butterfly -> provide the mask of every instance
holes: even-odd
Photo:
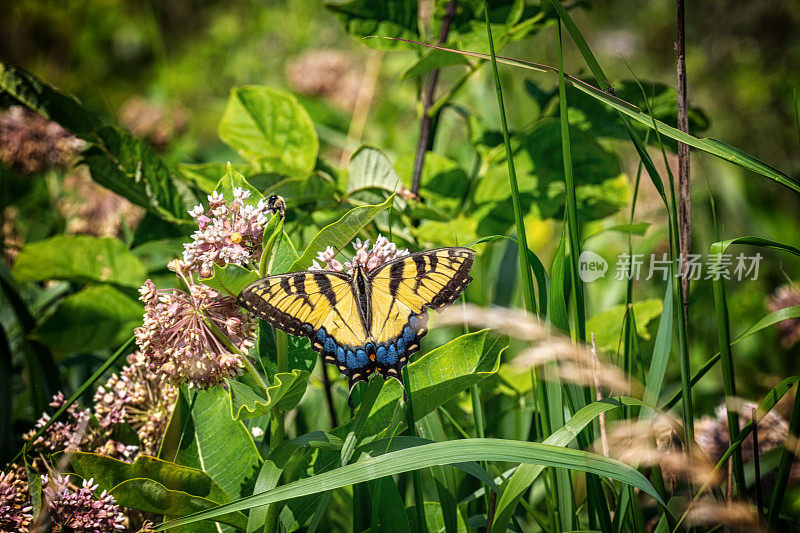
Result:
[[[411,354],[419,350],[420,341],[427,332],[427,311],[440,309],[454,302],[472,280],[469,274],[474,258],[474,250],[462,247],[448,247],[413,253],[390,261],[368,271],[356,263],[352,274],[326,270],[312,270],[265,277],[249,284],[236,299],[241,306],[270,324],[292,335],[309,337],[314,349],[322,355],[325,362],[336,366],[348,378],[350,389],[360,381],[366,381],[374,371],[402,382],[401,373]]]

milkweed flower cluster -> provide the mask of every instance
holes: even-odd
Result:
[[[347,273],[352,275],[357,265],[368,271],[372,270],[385,263],[409,254],[408,249],[398,250],[396,245],[380,234],[370,250],[370,239],[363,241],[356,239],[353,245],[355,253],[351,260],[343,264],[334,258],[337,254],[336,250],[329,246],[326,250],[317,254],[317,259],[313,261],[311,270],[327,270]],[[320,266],[320,261],[324,266]]]
[[[221,295],[218,291],[204,285],[196,284],[181,269],[181,265],[172,261],[171,266],[186,283],[188,291],[173,289],[157,290],[152,281],[148,280],[140,290],[141,300],[146,304],[143,325],[135,330],[136,341],[149,371],[172,384],[184,383],[204,389],[218,384],[223,378],[237,375],[242,369],[242,353],[246,353],[253,344],[255,324],[251,318],[241,312],[235,299]],[[218,335],[219,331],[237,349],[232,351]]]
[[[28,527],[33,520],[32,511],[28,496],[28,485],[17,473],[17,469],[11,464],[11,470],[6,473],[0,472],[0,532],[13,532],[28,533]]]
[[[177,388],[161,380],[153,373],[148,370],[144,356],[138,351],[128,357],[128,365],[122,368],[119,374],[113,374],[106,383],[98,388],[94,396],[94,411],[100,427],[110,429],[119,424],[127,424],[136,431],[140,441],[139,454],[156,455],[163,435],[176,401],[178,392]]]
[[[255,206],[246,202],[251,195],[250,191],[235,187],[233,191],[233,200],[227,203],[221,194],[215,191],[208,197],[209,209],[199,204],[188,212],[198,222],[198,229],[193,233],[191,242],[184,244],[183,261],[190,270],[197,271],[201,277],[210,277],[213,273],[213,265],[237,264],[242,266],[260,261],[263,234],[268,222],[275,211],[274,206],[269,200],[260,199]]]
[[[93,494],[98,488],[93,479],[84,480],[82,486],[73,491],[69,489],[69,479],[57,474],[51,478],[47,476],[42,476],[43,491],[47,504],[50,523],[53,532],[65,532],[78,531],[88,533],[105,533],[124,530],[125,515],[121,511],[114,498],[105,491],[97,498]]]
[[[82,409],[74,403],[67,410],[65,419],[54,422],[43,434],[30,444],[31,449],[41,453],[53,453],[57,451],[68,450],[85,449],[92,440],[90,421],[92,412],[88,409]],[[36,423],[34,429],[23,436],[26,441],[31,439],[38,430],[46,425],[50,419],[50,415],[44,413]],[[52,399],[50,406],[56,410],[66,403],[63,393],[59,391]]]

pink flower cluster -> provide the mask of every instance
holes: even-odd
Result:
[[[31,448],[39,452],[52,453],[57,451],[83,449],[89,444],[92,439],[90,424],[91,414],[90,409],[82,409],[74,403],[67,410],[66,420],[60,420],[53,423],[44,434],[31,443]],[[34,429],[23,436],[24,440],[30,440],[36,432],[50,420],[50,416],[45,412],[37,422]],[[49,405],[57,410],[66,402],[62,392],[58,392]]]
[[[15,467],[11,464],[11,470],[4,474],[0,471],[0,532],[14,532],[27,533],[28,527],[33,520],[32,507],[29,502],[28,491],[28,484],[18,475]]]
[[[208,196],[209,208],[207,212],[202,205],[195,206],[189,213],[198,222],[198,229],[192,234],[192,241],[184,245],[183,261],[189,270],[198,272],[201,277],[210,277],[213,273],[213,265],[237,264],[243,266],[259,261],[264,230],[274,211],[268,200],[260,199],[256,205],[246,203],[251,192],[236,187],[233,191],[234,198],[230,203],[226,203],[223,197],[215,191]]]
[[[343,264],[334,258],[338,253],[330,246],[323,252],[319,252],[309,270],[327,270],[341,272],[345,271],[352,276],[357,264],[368,272],[387,262],[409,254],[408,249],[398,250],[396,245],[380,234],[370,250],[370,240],[362,241],[358,238],[353,245],[355,253],[351,260]],[[318,261],[325,266],[321,267]]]
[[[43,492],[47,503],[50,525],[53,532],[63,532],[78,531],[86,533],[108,533],[112,531],[120,531],[125,529],[124,523],[125,517],[116,504],[115,499],[105,491],[96,499],[94,493],[98,488],[93,479],[84,480],[81,487],[70,491],[68,478],[56,474],[52,479],[47,476],[42,476]]]
[[[135,430],[140,440],[139,454],[156,455],[170,416],[177,398],[177,389],[148,370],[144,356],[138,351],[128,357],[128,364],[117,374],[113,374],[106,383],[98,388],[94,396],[94,411],[100,428],[111,429],[118,424],[125,423]]]
[[[135,331],[136,341],[149,371],[174,384],[186,383],[203,389],[216,385],[225,377],[238,375],[242,367],[242,353],[246,353],[253,344],[255,324],[251,318],[241,312],[235,299],[223,296],[217,291],[206,286],[193,283],[174,263],[170,264],[187,285],[188,292],[176,289],[157,290],[152,281],[147,280],[140,290],[141,300],[146,304],[143,325]],[[236,349],[231,349],[228,342]]]

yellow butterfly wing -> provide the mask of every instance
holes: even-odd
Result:
[[[327,363],[335,364],[353,382],[362,379],[364,367],[368,365],[368,358],[361,354],[356,355],[367,339],[359,317],[358,305],[352,291],[349,276],[335,272],[325,271],[307,271],[266,277],[251,283],[240,294],[237,299],[241,306],[270,324],[290,334],[311,338],[313,348],[323,355]]]
[[[369,273],[371,284],[371,316],[370,339],[375,345],[374,360],[379,371],[385,376],[399,378],[399,373],[407,362],[408,356],[418,350],[421,338],[426,334],[427,309],[437,310],[454,302],[472,279],[469,274],[474,258],[474,251],[468,248],[452,247],[418,252],[387,263]]]

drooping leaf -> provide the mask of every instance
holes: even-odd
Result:
[[[102,121],[98,115],[86,108],[75,98],[43,82],[27,70],[6,64],[0,63],[0,92],[22,105],[61,125],[75,134],[84,137],[102,125]]]
[[[95,350],[110,348],[117,346],[132,334],[133,329],[141,324],[143,309],[142,304],[108,285],[88,286],[80,291],[65,298],[54,312],[30,334],[32,338],[58,351]]]
[[[144,265],[127,248],[120,240],[108,237],[96,237],[85,235],[60,235],[45,240],[29,243],[24,246],[16,260],[12,272],[15,278],[21,281],[70,280],[93,281],[114,284],[129,287],[140,287],[146,276]]]
[[[141,478],[134,478],[123,482],[113,488],[109,492],[121,506],[157,514],[163,514],[170,518],[175,518],[185,516],[218,506],[218,502],[198,496],[192,495],[177,489],[168,489],[162,484],[154,480]],[[247,518],[242,512],[232,512],[214,518],[214,520],[242,531],[246,530]],[[191,531],[197,533],[208,531],[221,531],[213,524],[197,524],[191,529],[182,529],[181,531]],[[199,530],[194,528],[203,527]]]
[[[316,132],[309,116],[293,95],[277,89],[263,86],[245,86],[231,91],[226,109],[217,131],[221,139],[236,150],[256,168],[263,172],[273,172],[287,175],[304,177],[311,173],[315,166],[319,144]]]
[[[364,189],[376,188],[391,192],[396,192],[402,187],[402,181],[386,155],[378,149],[368,146],[361,146],[351,157],[348,164],[348,179],[347,190],[348,194]]]
[[[272,409],[277,409],[285,412],[294,408],[301,400],[305,392],[310,375],[308,371],[295,369],[291,372],[277,373],[271,378],[272,385],[267,388],[267,398],[262,396],[246,384],[232,379],[227,379],[230,402],[230,409],[231,417],[235,420],[241,420],[269,414]]]
[[[229,397],[222,387],[216,387],[205,391],[195,391],[194,406],[186,388],[182,389],[166,431],[159,455],[160,459],[203,470],[220,486],[231,499],[237,499],[251,492],[262,461],[251,436],[244,424],[231,418]]]
[[[419,38],[418,23],[418,12],[416,0],[388,0],[377,2],[366,0],[326,0],[325,6],[337,16],[347,32],[358,38],[376,35],[380,36],[411,39]],[[404,46],[401,42],[382,39],[365,39],[364,43],[371,47],[382,49]]]
[[[350,209],[337,221],[324,227],[312,240],[299,258],[290,267],[289,272],[304,270],[311,266],[314,259],[319,252],[324,251],[329,245],[339,252],[368,224],[380,213],[391,206],[394,196],[393,194],[382,203],[377,205],[361,206]]]

